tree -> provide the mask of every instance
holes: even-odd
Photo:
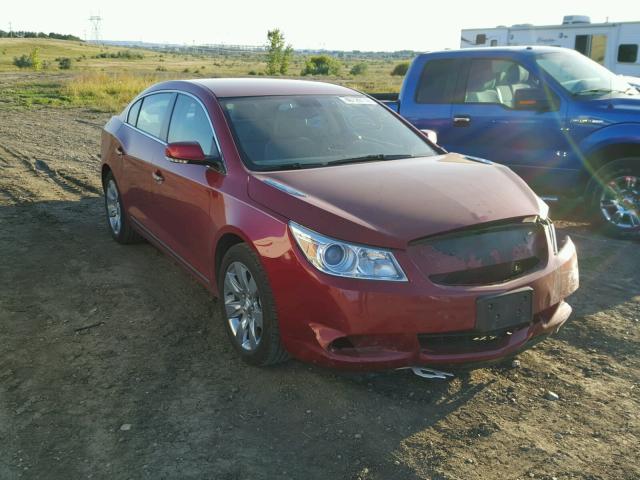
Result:
[[[284,34],[278,29],[268,31],[267,36],[267,62],[266,73],[269,75],[276,75],[280,74],[285,75],[288,71],[291,58],[293,54],[293,49],[291,45],[286,45]]]
[[[304,69],[302,70],[301,75],[337,75],[340,70],[340,63],[332,57],[327,55],[318,55],[316,56],[312,56],[306,60]]]
[[[403,76],[407,73],[409,66],[409,62],[404,62],[397,64],[393,69],[390,75],[399,76]]]

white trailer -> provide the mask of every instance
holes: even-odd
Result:
[[[561,25],[538,26],[527,24],[491,28],[463,29],[461,33],[461,48],[500,46],[547,45],[574,49],[593,59],[617,74],[636,77],[640,77],[640,21],[631,22],[591,23],[588,16],[571,15],[565,16]]]

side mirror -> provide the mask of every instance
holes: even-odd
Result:
[[[428,129],[422,129],[421,131],[427,138],[431,143],[436,144],[438,143],[438,136],[436,131]]]
[[[201,145],[197,142],[176,142],[174,143],[170,143],[166,146],[165,155],[172,163],[197,164],[213,166],[217,170],[222,172],[224,170],[222,162],[218,156],[206,156],[203,151]]]
[[[516,90],[514,96],[514,109],[519,110],[526,110],[543,112],[552,110],[555,107],[553,99],[546,93],[544,89],[538,88],[525,88]]]
[[[199,143],[197,142],[177,142],[168,144],[165,150],[166,157],[172,162],[179,163],[204,164],[206,161],[206,157]]]

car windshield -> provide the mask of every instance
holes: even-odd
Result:
[[[435,150],[417,133],[411,130],[384,107],[368,97],[361,95],[299,95],[295,96],[273,96],[222,98],[220,102],[231,127],[242,156],[249,169],[261,171],[319,167],[348,163],[391,160],[436,154]]]
[[[575,96],[581,96],[598,95],[614,93],[621,93],[634,94],[638,92],[621,78],[596,62],[577,52],[568,50],[542,54],[536,57],[537,64],[571,94]]]

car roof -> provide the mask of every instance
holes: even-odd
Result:
[[[285,95],[309,95],[318,94],[351,95],[359,93],[349,88],[323,82],[287,79],[259,78],[217,78],[213,79],[198,79],[188,80],[188,82],[202,86],[210,90],[218,98],[231,97],[262,96]]]

